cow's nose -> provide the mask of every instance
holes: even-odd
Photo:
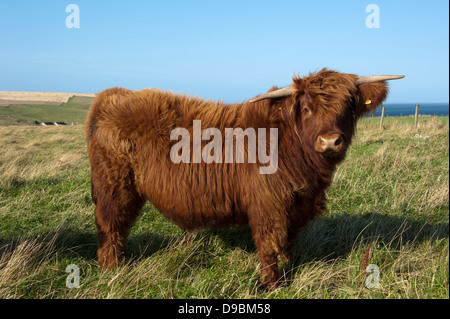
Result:
[[[317,137],[317,139],[315,147],[316,151],[320,153],[329,152],[338,152],[342,150],[343,144],[343,139],[341,135],[336,133],[334,134],[324,134]]]

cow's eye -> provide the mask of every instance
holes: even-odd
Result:
[[[308,107],[303,107],[303,112],[307,113],[311,112],[310,111]]]

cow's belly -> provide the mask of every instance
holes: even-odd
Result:
[[[215,163],[207,164],[203,163],[197,164],[171,163],[169,158],[156,154],[150,147],[147,152],[143,152],[140,156],[145,157],[150,160],[140,161],[139,165],[134,166],[136,188],[141,195],[146,198],[163,214],[169,219],[182,228],[187,230],[204,227],[211,227],[215,228],[224,227],[235,224],[244,224],[248,222],[247,212],[250,201],[249,196],[244,196],[243,185],[248,187],[249,179],[245,176],[249,175],[237,164],[221,164]]]
[[[220,203],[213,201],[206,193],[205,195],[197,197],[195,201],[192,199],[173,201],[167,198],[162,199],[161,196],[147,196],[148,200],[167,218],[184,230],[191,230],[199,228],[220,228],[232,225],[237,225],[246,224],[248,220],[246,212],[236,209],[233,203]]]

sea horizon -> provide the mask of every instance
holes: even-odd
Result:
[[[443,102],[441,103],[383,103],[383,107],[385,107],[385,116],[406,116],[415,115],[416,104],[419,104],[419,115],[442,116],[449,116],[449,102]],[[381,116],[382,111],[382,107],[378,107],[375,113],[371,113],[367,116],[372,116],[376,117]]]

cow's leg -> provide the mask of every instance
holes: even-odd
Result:
[[[123,257],[125,241],[129,233],[131,227],[135,221],[145,201],[136,191],[133,180],[129,171],[124,170],[120,170],[121,174],[112,179],[101,171],[100,168],[92,171],[91,181],[92,185],[93,199],[96,204],[95,213],[95,220],[97,228],[97,242],[98,246],[97,255],[100,266],[104,269],[110,269],[119,265]]]
[[[261,213],[259,214],[253,214],[249,216],[249,223],[252,230],[253,239],[259,255],[261,263],[261,283],[264,288],[275,289],[279,284],[280,276],[278,266],[278,255],[285,251],[287,247],[287,234],[286,219],[278,215],[269,216],[268,214]]]
[[[104,269],[110,269],[119,265],[123,258],[125,241],[132,225],[135,221],[140,209],[145,201],[141,200],[137,200],[127,205],[122,205],[113,200],[110,202],[98,202],[95,211],[95,216],[97,228],[97,245],[98,243],[97,255],[100,266]]]
[[[302,229],[312,220],[317,216],[321,214],[326,208],[325,201],[326,203],[325,194],[323,190],[322,190],[312,196],[306,197],[294,196],[293,204],[289,211],[290,211],[289,216],[290,223],[288,229],[288,233],[287,246],[286,250],[283,254],[285,258],[289,261],[292,257],[292,249],[299,234]]]

